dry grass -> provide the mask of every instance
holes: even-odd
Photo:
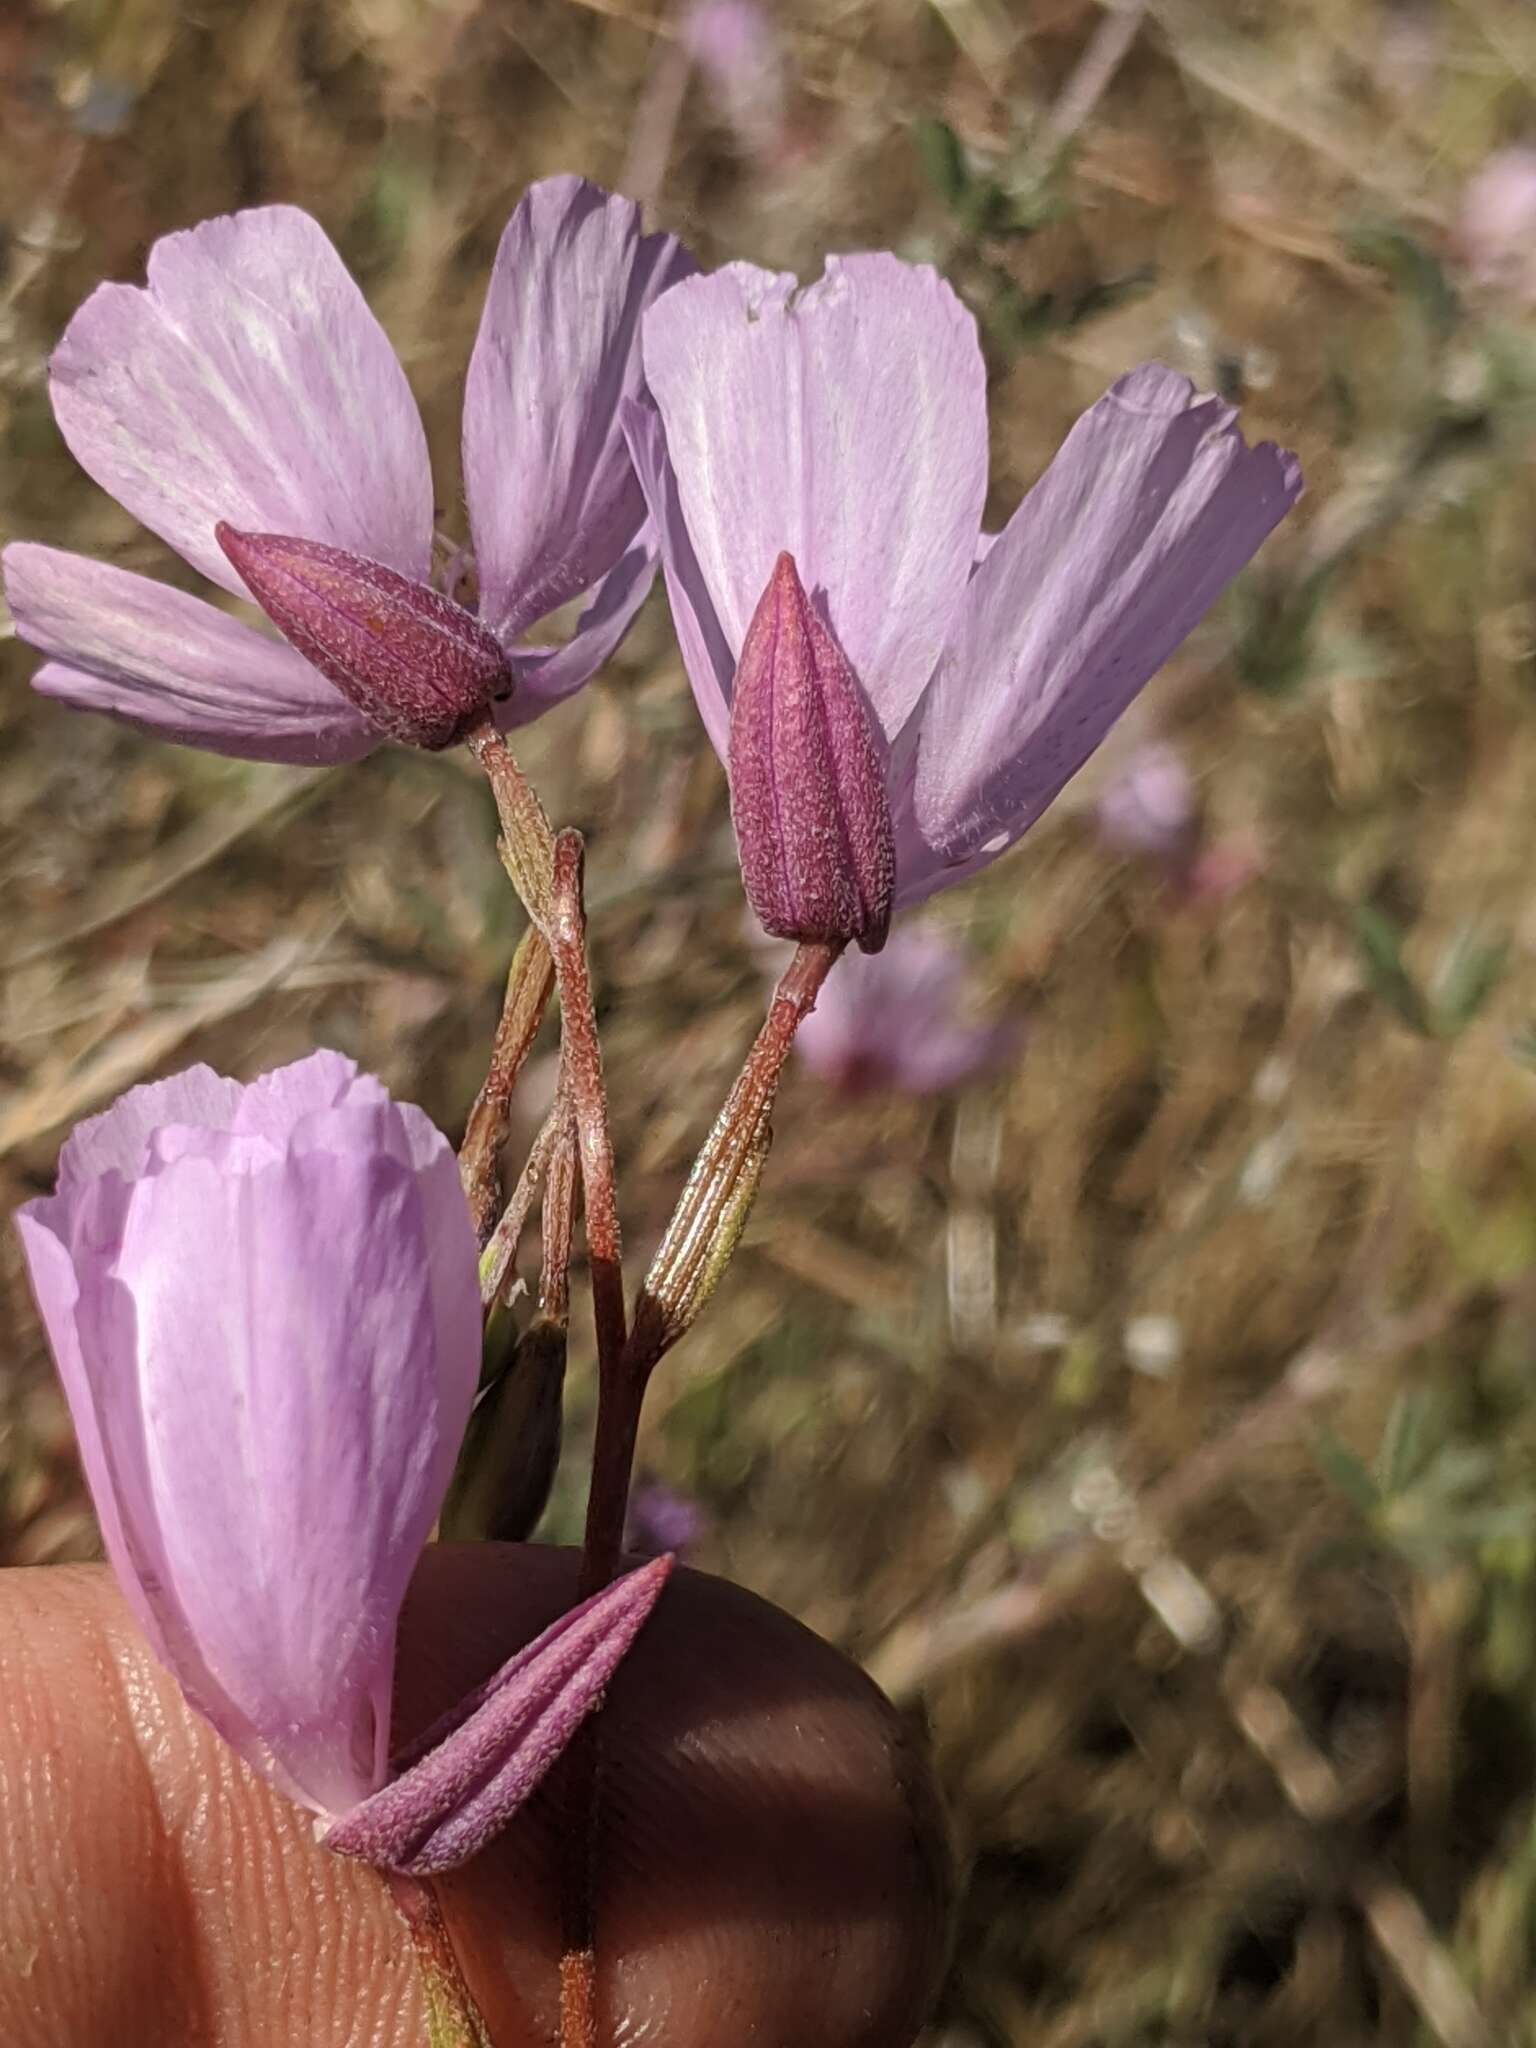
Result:
[[[1068,81],[1106,16],[1080,0],[807,0],[785,13],[794,137],[781,163],[744,162],[695,88],[668,160],[658,210],[699,252],[814,268],[823,250],[877,242],[943,262],[989,325],[997,513],[1007,511],[1086,397],[1149,352],[1241,393],[1249,423],[1301,449],[1311,496],[1245,589],[1149,691],[1138,726],[1172,729],[1199,770],[1211,837],[1262,845],[1260,876],[1221,905],[1182,904],[1098,845],[1080,791],[985,881],[943,904],[1029,1032],[1014,1073],[938,1104],[840,1104],[797,1074],[748,1246],[705,1324],[662,1371],[643,1449],[648,1469],[704,1499],[715,1526],[701,1559],[763,1589],[860,1653],[927,1713],[974,1871],[938,2048],[1536,2043],[1536,1520],[1536,1143],[1521,1032],[1535,1012],[1535,323],[1436,295],[1458,183],[1489,147],[1536,121],[1536,27],[1523,0],[1451,0],[1414,14],[1336,0],[1154,0],[1090,106]],[[616,183],[660,45],[651,8],[600,0],[208,0],[53,0],[0,23],[0,529],[178,572],[68,461],[45,404],[47,347],[95,280],[135,274],[155,234],[221,208],[281,196],[317,212],[365,281],[424,402],[450,528],[458,388],[494,238],[526,180],[565,167]],[[0,1178],[7,1203],[44,1187],[62,1128],[133,1080],[199,1056],[241,1072],[338,1044],[455,1127],[475,1086],[517,920],[492,856],[488,805],[465,767],[395,755],[313,779],[168,750],[35,699],[13,646],[0,711],[5,916]],[[657,598],[600,687],[529,735],[523,754],[555,817],[589,834],[596,956],[630,1246],[646,1251],[761,1005],[721,796]],[[93,1535],[13,1245],[0,1249],[15,1338],[0,1391],[0,1550],[19,1562],[90,1554]],[[1509,945],[1499,986],[1466,1028],[1417,1034],[1355,929],[1362,904],[1388,916],[1415,984],[1431,989],[1466,938]],[[1030,235],[977,230],[936,187],[936,119],[999,170]],[[574,1528],[588,1388],[582,1356],[551,1534]]]

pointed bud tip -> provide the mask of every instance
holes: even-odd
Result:
[[[459,1867],[502,1830],[538,1786],[585,1720],[601,1705],[609,1683],[656,1604],[676,1560],[668,1553],[630,1571],[561,1616],[421,1736],[396,1761],[401,1775],[332,1823],[320,1839],[333,1852],[411,1875],[428,1876]]]
[[[327,544],[279,534],[247,532],[219,520],[214,537],[252,595],[287,640],[387,738],[435,751],[454,742],[513,682],[502,647],[471,613],[435,590],[369,558]]]
[[[728,764],[732,811],[746,892],[760,921],[772,936],[823,943],[857,942],[867,953],[880,950],[889,927],[895,880],[894,839],[885,784],[885,743],[847,657],[804,589],[793,554],[781,550],[744,638],[733,689]]]

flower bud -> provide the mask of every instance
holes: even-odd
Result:
[[[884,945],[891,914],[895,872],[894,838],[884,780],[883,744],[849,661],[806,595],[792,557],[781,553],[745,636],[734,680],[728,754],[731,805],[746,893],[764,929],[776,937],[827,943],[857,941],[867,953]]]
[[[219,522],[214,536],[258,603],[289,642],[388,738],[433,751],[450,745],[512,682],[502,647],[472,614],[436,591],[376,561],[327,544],[282,535],[246,533]]]

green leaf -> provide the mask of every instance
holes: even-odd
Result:
[[[1435,1022],[1425,998],[1402,961],[1401,952],[1404,934],[1395,920],[1375,905],[1361,904],[1354,907],[1352,920],[1358,955],[1371,988],[1406,1027],[1424,1037],[1435,1036]]]
[[[1242,680],[1268,697],[1289,695],[1306,681],[1310,665],[1314,630],[1339,564],[1331,561],[1294,583],[1284,583],[1256,574],[1238,580],[1236,601],[1242,608],[1243,624],[1234,658]]]
[[[1376,219],[1361,222],[1346,236],[1346,247],[1357,260],[1377,268],[1396,285],[1436,339],[1447,339],[1462,321],[1460,300],[1437,256],[1398,223]]]
[[[940,118],[922,114],[912,124],[912,134],[922,167],[930,185],[940,199],[952,210],[959,210],[966,200],[972,182],[963,147],[954,129]]]
[[[1386,1420],[1374,1462],[1375,1481],[1384,1495],[1391,1495],[1400,1491],[1408,1484],[1419,1465],[1424,1441],[1429,1404],[1420,1392],[1403,1393],[1395,1400]]]
[[[1475,925],[1463,924],[1456,932],[1437,973],[1434,994],[1436,1022],[1442,1036],[1455,1037],[1477,1017],[1500,982],[1508,962],[1510,947],[1508,937],[1484,939]]]
[[[1323,1426],[1314,1433],[1313,1446],[1320,1467],[1336,1489],[1363,1515],[1373,1519],[1381,1507],[1381,1495],[1375,1479],[1367,1465],[1329,1429]]]

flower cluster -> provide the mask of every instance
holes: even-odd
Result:
[[[319,224],[292,206],[271,206],[216,219],[154,245],[145,286],[101,285],[72,319],[51,360],[50,388],[57,425],[81,467],[223,592],[260,605],[283,639],[190,595],[102,563],[24,542],[4,550],[5,593],[19,634],[47,656],[35,686],[81,708],[106,711],[159,736],[236,755],[294,763],[354,760],[388,737],[440,746],[487,704],[506,727],[521,725],[583,686],[619,643],[654,578],[655,550],[619,426],[619,406],[641,389],[635,339],[643,309],[694,266],[674,237],[641,235],[638,207],[570,176],[535,184],[512,215],[497,252],[465,387],[462,464],[478,596],[472,612],[432,588],[434,492],[424,431],[400,361]],[[525,642],[530,627],[577,597],[586,603],[574,635],[559,648]]]
[[[1014,1031],[955,1022],[964,962],[946,943],[891,918],[997,859],[1025,833],[1294,502],[1302,484],[1293,456],[1242,440],[1231,408],[1154,362],[1131,370],[1085,413],[1000,533],[982,530],[988,454],[984,367],[973,317],[936,273],[880,253],[834,258],[812,286],[737,263],[705,276],[673,237],[642,234],[638,207],[569,177],[531,188],[502,236],[465,385],[462,465],[468,544],[440,555],[425,438],[400,362],[320,227],[286,205],[221,217],[157,243],[144,286],[102,285],[71,320],[51,364],[54,415],[81,467],[223,594],[217,603],[45,545],[12,543],[2,565],[15,631],[44,654],[37,689],[167,739],[278,762],[350,761],[387,740],[434,749],[468,738],[491,779],[533,928],[509,990],[505,1041],[524,1050],[556,980],[563,1010],[559,1095],[525,1180],[547,1180],[541,1357],[563,1360],[564,1255],[582,1179],[603,1373],[597,1445],[585,1599],[402,1757],[390,1754],[390,1696],[400,1603],[455,1469],[527,1201],[477,1238],[507,1087],[483,1095],[460,1159],[424,1116],[331,1052],[243,1085],[200,1068],[131,1093],[64,1146],[56,1193],[24,1209],[19,1225],[111,1561],[146,1636],[192,1703],[256,1770],[325,1819],[331,1847],[415,1874],[462,1862],[508,1818],[592,1710],[662,1589],[669,1558],[614,1579],[639,1393],[656,1355],[692,1321],[729,1256],[758,1183],[778,1067],[830,971],[804,1054],[842,1087],[945,1087],[1006,1057]],[[618,645],[660,566],[703,728],[726,765],[744,884],[762,925],[799,946],[626,1326],[601,1077],[582,946],[580,841],[551,833],[500,737],[583,687]],[[1127,843],[1182,830],[1182,784],[1128,792],[1114,827]],[[528,637],[577,599],[577,626],[561,644]],[[675,1546],[695,1525],[651,1506],[648,1520]]]

